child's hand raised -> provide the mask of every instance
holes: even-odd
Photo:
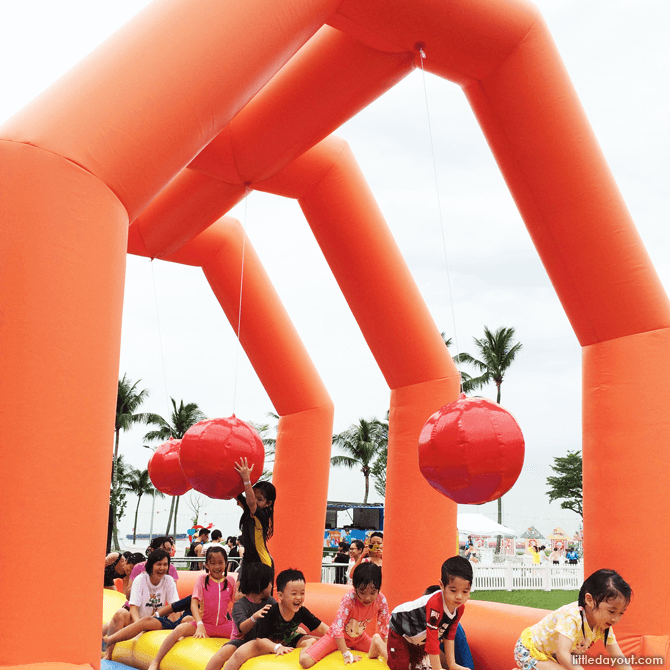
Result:
[[[234,468],[241,478],[245,484],[250,482],[250,478],[254,467],[253,463],[250,468],[248,464],[247,458],[240,458],[240,461],[234,465]]]
[[[269,610],[271,606],[272,605],[268,604],[262,608],[252,615],[252,618],[256,621],[261,618],[262,618],[266,615]]]

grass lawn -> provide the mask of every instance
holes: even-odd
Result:
[[[494,591],[488,590],[477,590],[471,594],[471,600],[480,600],[504,603],[516,605],[554,610],[566,604],[577,601],[578,597],[578,591],[560,590],[549,591],[535,590]]]

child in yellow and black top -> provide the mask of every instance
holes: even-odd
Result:
[[[235,469],[241,477],[245,487],[245,492],[237,497],[238,503],[243,509],[240,525],[244,550],[242,569],[252,563],[264,563],[274,569],[274,563],[265,542],[273,536],[273,516],[276,498],[276,489],[272,483],[265,481],[259,481],[252,488],[250,478],[254,466],[249,466],[246,458],[241,458],[239,462],[235,464]]]

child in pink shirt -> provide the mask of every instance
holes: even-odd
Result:
[[[369,658],[387,658],[386,647],[386,639],[388,635],[390,614],[385,596],[380,592],[381,582],[381,569],[373,563],[361,563],[353,573],[353,590],[348,592],[343,598],[333,623],[327,633],[310,646],[301,650],[299,659],[302,668],[309,668],[329,654],[339,649],[343,656],[345,664],[361,660],[361,656],[354,656],[349,648],[366,652]],[[366,632],[366,628],[376,615],[378,632],[371,637]]]
[[[208,574],[203,572],[197,579],[193,592],[191,610],[194,620],[178,625],[165,639],[147,670],[158,670],[160,662],[181,637],[191,637],[198,638],[214,637],[231,638],[233,631],[233,621],[227,617],[230,604],[235,602],[236,582],[233,577],[227,575],[227,555],[222,545],[214,545],[207,548],[205,563]]]

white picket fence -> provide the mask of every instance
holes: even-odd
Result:
[[[548,563],[527,565],[518,563],[484,564],[472,564],[474,574],[473,591],[478,590],[578,590],[584,581],[583,564],[575,565],[561,565],[557,566]],[[322,566],[321,583],[335,583],[336,569],[344,565],[323,561]]]
[[[528,565],[515,563],[504,563],[502,564],[473,564],[474,575],[473,590],[543,590],[547,591],[556,590],[578,590],[584,580],[583,564],[575,565],[554,565],[549,563]]]

